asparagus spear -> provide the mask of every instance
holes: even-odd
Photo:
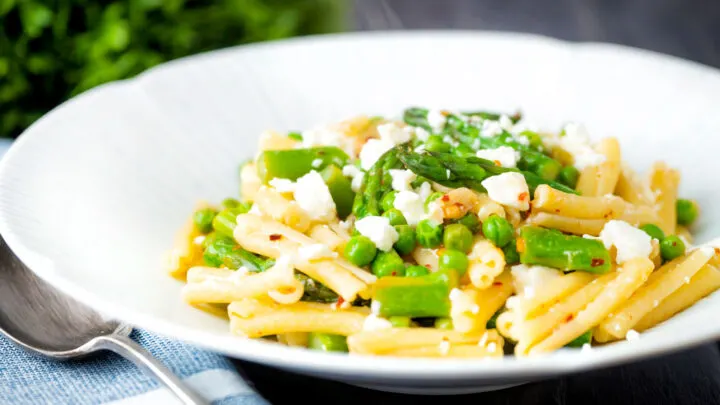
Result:
[[[327,303],[337,302],[338,295],[333,291],[323,284],[316,281],[304,274],[296,271],[295,278],[303,284],[304,288],[304,293],[301,300],[304,301]]]
[[[493,121],[499,120],[502,114],[492,112],[484,111],[477,111],[473,112],[463,112],[462,114],[470,117],[475,116],[488,120],[495,120]],[[522,112],[517,112],[508,116],[514,124],[518,122],[522,119]]]
[[[458,283],[458,273],[454,270],[441,270],[434,273],[417,277],[400,277],[390,276],[379,279],[373,286],[373,305],[377,305],[378,310],[380,315],[386,317],[392,316],[427,317],[444,317],[449,315],[450,307],[449,293]]]
[[[312,170],[321,170],[330,165],[335,165],[342,168],[347,162],[349,158],[345,152],[336,147],[316,147],[314,148],[279,150],[269,150],[261,152],[256,159],[257,172],[260,179],[265,185],[274,178],[282,178],[291,180],[295,180]]]
[[[404,121],[409,125],[421,127],[427,130],[432,130],[427,120],[428,109],[417,107],[410,107],[405,110],[403,116]],[[478,117],[487,120],[498,121],[503,114],[493,112],[483,111],[474,111],[472,112],[461,112],[462,115],[470,117]],[[522,113],[518,112],[509,116],[509,117],[514,124],[520,121],[522,117]],[[457,120],[464,121],[457,116],[452,114],[448,114],[448,120],[459,119]]]
[[[381,206],[380,202],[385,192],[392,181],[389,172],[390,169],[398,168],[402,165],[395,153],[393,148],[381,156],[365,175],[359,191],[355,196],[352,209],[353,214],[359,219],[369,215],[376,216],[381,215]]]
[[[562,167],[560,163],[530,146],[522,144],[506,131],[494,137],[480,137],[480,128],[470,124],[465,120],[454,114],[447,114],[444,132],[462,145],[476,150],[481,149],[493,149],[503,146],[511,147],[521,153],[518,165],[520,169],[532,172],[548,180],[554,180],[558,175]],[[428,130],[432,129],[427,120],[428,109],[410,108],[404,111],[404,121],[410,125],[420,126]],[[469,114],[492,120],[498,120],[501,115],[493,113],[479,112]],[[512,117],[519,120],[519,113]]]
[[[233,239],[220,235],[216,235],[214,239],[207,245],[203,254],[203,259],[206,264],[215,267],[220,267],[222,264],[231,269],[237,269],[243,266],[254,272],[264,271],[273,265],[274,261],[254,254],[240,247]]]
[[[602,274],[611,271],[611,261],[610,254],[601,241],[576,236],[566,235],[556,230],[530,226],[521,228],[520,237],[517,241],[517,247],[520,254],[520,262],[524,264],[541,265],[564,270],[577,270]]]
[[[417,153],[406,146],[396,147],[396,155],[408,168],[419,176],[423,176],[442,185],[455,188],[460,187],[467,187],[479,191],[486,191],[481,184],[482,181],[491,176],[507,172],[519,172],[524,176],[531,192],[534,193],[535,188],[541,184],[546,184],[556,189],[569,193],[578,194],[575,190],[556,182],[544,179],[533,173],[512,168],[503,168],[488,160],[476,157],[461,157],[448,153],[429,152]]]
[[[584,347],[582,346],[586,344],[591,344],[592,340],[593,331],[591,329],[576,338],[572,341],[565,345],[565,347],[578,348]]]

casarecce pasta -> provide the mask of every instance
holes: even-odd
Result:
[[[591,142],[583,126],[569,123],[556,133],[534,131],[522,125],[520,115],[407,108],[400,119],[362,116],[301,132],[264,132],[257,155],[240,169],[241,195],[216,204],[200,203],[179,233],[168,260],[169,274],[185,282],[182,298],[195,308],[228,318],[231,333],[247,338],[263,338],[288,346],[375,356],[455,358],[493,358],[505,355],[528,356],[622,340],[632,340],[720,288],[720,250],[708,245],[692,246],[692,226],[700,211],[695,201],[678,198],[679,171],[657,161],[644,177],[622,160],[620,142],[614,137]]]

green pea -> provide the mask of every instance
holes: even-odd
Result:
[[[651,224],[645,224],[638,228],[642,230],[646,233],[652,238],[659,240],[657,241],[662,241],[665,237],[664,232],[657,225]]]
[[[367,237],[361,235],[359,236],[353,236],[346,244],[344,251],[345,258],[353,264],[357,266],[365,266],[372,262],[376,255],[377,251],[374,243]]]
[[[226,198],[221,203],[223,207],[228,208],[234,208],[239,207],[241,203],[237,199],[233,198]]]
[[[454,249],[466,253],[470,251],[473,241],[473,236],[470,230],[465,225],[459,224],[449,224],[445,229],[443,238],[445,247],[449,249]]]
[[[213,231],[208,234],[207,235],[203,241],[202,240],[201,246],[203,250],[204,251],[210,244],[214,243],[218,236],[217,236],[216,232]]]
[[[422,184],[426,182],[430,182],[431,181],[422,176],[417,176],[410,184],[413,188],[417,188],[421,187]]]
[[[388,319],[392,326],[396,328],[406,328],[410,327],[411,323],[411,318],[406,316],[390,316]]]
[[[386,193],[385,193],[382,198],[380,203],[382,211],[388,211],[394,208],[394,203],[397,192],[395,191],[390,191]]]
[[[406,267],[405,273],[406,277],[419,277],[427,275],[431,272],[425,267],[420,265],[414,265],[407,268]]]
[[[416,227],[416,235],[417,241],[421,246],[429,248],[434,248],[441,245],[443,236],[443,229],[442,225],[434,223],[434,222],[428,219],[424,219],[419,222]]]
[[[379,251],[372,263],[371,267],[373,274],[378,277],[393,276],[405,276],[405,265],[402,259],[394,249],[387,252]]]
[[[332,334],[311,332],[308,337],[308,348],[315,350],[341,352],[348,352],[347,340],[345,336]]]
[[[426,210],[428,209],[428,205],[439,198],[443,197],[444,193],[440,192],[433,192],[433,193],[429,195],[426,199],[424,203],[424,206]]]
[[[438,329],[450,330],[454,329],[453,323],[451,318],[441,317],[435,319],[434,323],[434,327]]]
[[[395,250],[401,255],[405,256],[410,254],[414,249],[416,245],[416,237],[415,230],[411,226],[407,225],[396,225],[395,228],[398,233],[398,239],[394,245]]]
[[[425,150],[433,152],[450,152],[451,145],[445,143],[442,136],[436,135],[430,135],[425,143]]]
[[[529,142],[529,146],[535,149],[541,150],[543,149],[543,145],[542,138],[538,133],[531,131],[527,130],[520,133],[521,136],[525,136],[528,140]]]
[[[456,270],[461,277],[466,271],[469,265],[469,261],[467,255],[463,252],[451,249],[443,249],[439,256],[439,270]]]
[[[512,239],[512,241],[502,248],[503,253],[505,258],[506,265],[514,265],[520,263],[520,258],[519,253],[517,250],[516,241]]]
[[[218,212],[212,208],[205,208],[195,211],[193,218],[194,223],[197,230],[204,234],[210,233],[213,229],[212,223],[214,219]]]
[[[485,237],[498,247],[503,247],[509,243],[513,238],[514,231],[511,224],[505,219],[497,215],[492,215],[482,223],[482,230]]]
[[[402,212],[396,209],[392,208],[384,212],[381,216],[388,218],[390,225],[406,225],[407,221]]]
[[[303,140],[303,136],[300,133],[296,132],[291,132],[287,134],[287,137],[297,141],[300,142],[304,141]]]
[[[561,183],[569,187],[574,189],[576,187],[580,174],[580,172],[575,167],[571,166],[565,166],[559,172],[557,180]]]
[[[677,222],[678,224],[688,226],[692,224],[697,218],[699,214],[699,208],[696,202],[692,200],[684,199],[678,199],[676,202]]]
[[[660,243],[660,247],[661,257],[665,260],[669,261],[681,256],[685,253],[685,244],[677,235],[671,235],[664,238]]]
[[[461,224],[467,227],[470,231],[470,232],[474,234],[478,233],[481,228],[481,224],[476,214],[469,213],[464,216],[454,221],[456,223]]]

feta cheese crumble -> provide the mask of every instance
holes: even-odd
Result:
[[[394,145],[401,144],[409,141],[412,137],[414,130],[410,127],[402,126],[395,122],[391,122],[377,126],[377,130],[381,140],[385,141]]]
[[[510,132],[512,131],[514,125],[510,117],[504,114],[502,115],[501,115],[498,121],[499,126],[504,130]]]
[[[373,313],[367,316],[364,321],[363,326],[363,331],[372,331],[377,330],[388,329],[392,328],[392,324],[389,320],[379,317]]]
[[[450,347],[450,342],[447,340],[443,339],[439,345],[439,351],[442,355],[446,355],[449,353]]]
[[[369,139],[364,145],[359,153],[359,157],[361,161],[361,166],[363,170],[369,170],[384,153],[396,145],[395,144],[385,139]]]
[[[414,226],[425,217],[424,202],[418,193],[411,191],[401,191],[396,194],[393,206],[401,212],[408,222],[409,225]]]
[[[648,234],[624,221],[618,220],[611,220],[606,223],[603,229],[600,233],[599,238],[608,250],[611,246],[615,246],[617,252],[616,259],[617,263],[621,264],[629,260],[639,257],[648,257],[652,251],[652,239]]]
[[[364,177],[364,173],[358,168],[354,165],[345,165],[342,170],[343,175],[351,178],[351,187],[354,192],[358,192],[362,183]]]
[[[323,161],[322,159],[318,158],[316,159],[314,159],[311,163],[311,167],[316,169],[320,167],[322,165]]]
[[[441,132],[445,125],[447,120],[446,116],[441,112],[443,111],[438,110],[430,109],[427,114],[427,120],[429,125],[430,125],[434,132]]]
[[[338,256],[338,254],[330,249],[326,244],[317,243],[299,247],[298,249],[298,256],[303,260],[310,261],[323,259],[330,258],[334,258]]]
[[[412,191],[411,182],[417,178],[416,174],[409,170],[395,169],[390,169],[389,172],[392,179],[392,189],[398,191]]]
[[[336,207],[329,190],[326,184],[319,173],[314,170],[297,179],[294,195],[294,199],[303,210],[307,212],[312,219],[328,221],[333,219],[336,215]]]
[[[279,178],[274,178],[269,181],[269,185],[276,189],[279,193],[295,192],[295,183],[289,179]]]
[[[421,127],[415,127],[414,129],[416,137],[420,140],[424,142],[429,138],[430,134],[428,131]]]
[[[636,331],[634,329],[630,329],[626,334],[625,339],[629,341],[633,341],[638,339],[640,338],[640,334]]]
[[[595,151],[592,147],[589,140],[589,136],[585,127],[579,124],[571,123],[566,125],[564,129],[565,135],[559,138],[559,146],[571,154],[574,159],[574,166],[579,170],[589,167],[596,166],[602,164],[606,159],[604,155]]]
[[[359,220],[355,223],[355,227],[361,235],[368,237],[376,246],[379,249],[386,252],[392,249],[393,244],[397,241],[399,236],[396,230],[390,223],[388,218],[377,216],[368,216]]]
[[[501,173],[503,174],[490,177],[482,181],[481,184],[487,191],[489,198],[500,204],[515,208],[519,210],[524,211],[529,209],[529,188],[522,174],[514,172]]]
[[[301,134],[303,139],[301,144],[297,145],[300,147],[306,148],[322,146],[335,146],[343,150],[351,156],[355,156],[354,147],[354,140],[343,133],[336,130],[329,126],[318,126],[318,127],[304,131]]]
[[[511,147],[505,146],[501,146],[495,149],[486,149],[477,151],[475,156],[495,162],[497,165],[508,168],[515,168],[520,157],[520,153]]]
[[[488,138],[497,136],[503,133],[503,129],[501,125],[498,121],[488,120],[483,121],[480,132],[480,136]]]

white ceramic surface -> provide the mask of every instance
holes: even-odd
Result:
[[[225,322],[187,306],[180,298],[181,284],[165,275],[160,258],[197,199],[219,200],[237,191],[237,165],[254,152],[258,134],[267,127],[279,130],[301,129],[361,113],[397,114],[408,105],[512,111],[519,107],[531,122],[554,130],[569,119],[586,123],[593,136],[619,136],[624,158],[641,170],[659,158],[683,170],[682,195],[698,199],[704,210],[697,232],[700,242],[720,233],[720,192],[713,177],[720,167],[717,157],[720,129],[720,74],[710,68],[644,51],[599,44],[571,44],[529,35],[461,32],[416,32],[326,36],[234,48],[183,59],[156,68],[132,80],[100,86],[58,107],[26,131],[0,164],[0,231],[14,251],[42,277],[90,305],[143,328],[234,356],[304,373],[389,390],[436,392],[470,392],[623,362],[678,349],[720,337],[720,295],[714,295],[633,342],[622,342],[585,352],[564,351],[537,358],[474,361],[373,358],[319,353],[231,337]]]

